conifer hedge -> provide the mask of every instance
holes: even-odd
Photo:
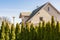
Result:
[[[49,22],[45,23],[45,21],[39,22],[38,26],[35,26],[31,23],[29,27],[29,23],[26,23],[26,26],[22,21],[22,24],[18,24],[17,22],[16,26],[16,28],[14,24],[12,24],[10,29],[9,27],[10,27],[9,24],[9,23],[3,21],[1,26],[0,33],[0,40],[60,40],[60,31],[59,26],[60,28],[60,24],[57,20],[57,22],[54,21],[54,17],[52,15],[51,22]]]

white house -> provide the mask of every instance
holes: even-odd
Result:
[[[54,16],[55,21],[60,21],[60,12],[50,3],[48,2],[43,5],[37,8],[30,13],[31,12],[21,12],[19,17],[22,18],[23,21],[26,22],[30,22],[34,24],[40,23],[39,22],[44,20],[46,22],[51,21],[51,16]]]

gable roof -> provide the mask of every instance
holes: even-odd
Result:
[[[30,20],[34,15],[46,5],[49,4],[58,12],[59,15],[60,13],[55,7],[52,6],[54,5],[52,5],[48,2],[43,5],[32,11],[32,12],[29,18],[26,22]]]
[[[45,3],[45,4],[32,11],[32,12],[29,18],[26,22],[32,18],[40,9],[44,7],[47,3]]]

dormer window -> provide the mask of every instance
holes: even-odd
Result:
[[[50,11],[50,8],[48,6],[48,11]]]

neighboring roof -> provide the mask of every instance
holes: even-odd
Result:
[[[30,16],[31,12],[21,12],[19,18],[22,16]]]
[[[29,19],[27,21],[31,19],[38,11],[46,5],[46,2],[45,4],[32,11],[32,12]]]

